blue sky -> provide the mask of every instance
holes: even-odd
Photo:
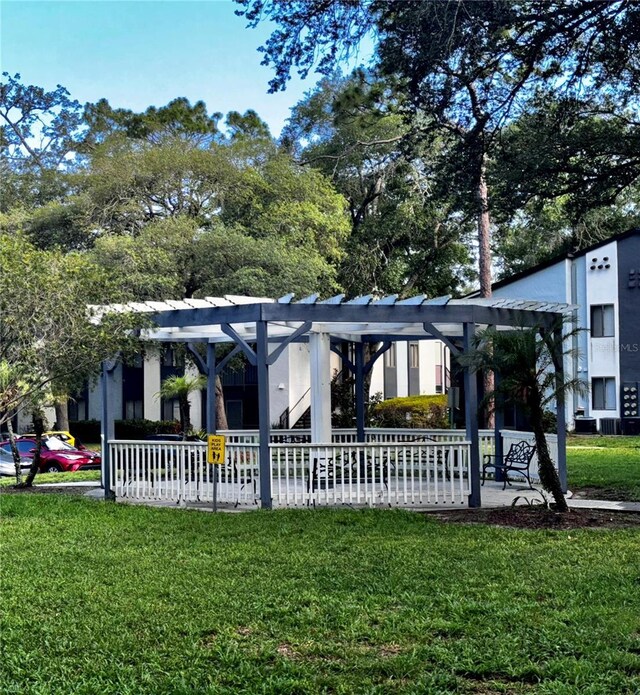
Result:
[[[205,100],[210,112],[255,109],[269,125],[274,135],[278,135],[293,105],[314,85],[317,76],[312,75],[305,82],[294,77],[285,93],[266,94],[272,70],[260,65],[261,55],[256,50],[270,32],[266,25],[254,30],[245,29],[246,20],[233,14],[237,6],[230,0],[189,1],[129,0],[94,1],[0,0],[0,60],[2,71],[21,74],[23,82],[51,89],[60,84],[82,103],[106,97],[113,106],[141,110],[150,105],[163,105],[175,97],[185,96],[192,101]]]

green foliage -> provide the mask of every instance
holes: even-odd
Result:
[[[153,421],[145,419],[134,419],[130,420],[119,420],[115,421],[115,438],[127,440],[129,439],[136,440],[144,439],[147,435],[156,434],[179,434],[181,429],[179,421]]]
[[[638,619],[637,562],[640,540],[635,530],[534,531],[443,523],[415,513],[389,510],[302,510],[217,514],[99,503],[65,495],[2,494],[2,586],[31,587],[28,602],[22,591],[3,591],[1,692],[12,693],[217,693],[314,694],[321,693],[388,693],[543,692],[571,695],[616,695],[635,692],[638,686]]]
[[[330,178],[349,203],[351,231],[339,272],[340,282],[349,294],[365,294],[374,289],[381,293],[407,294],[421,292],[431,295],[445,294],[457,289],[469,271],[470,261],[464,239],[469,233],[469,225],[453,213],[449,184],[440,186],[436,163],[443,143],[421,148],[399,112],[398,95],[390,90],[388,85],[363,72],[357,72],[348,78],[333,77],[325,79],[293,111],[291,119],[281,139],[302,161]]]
[[[449,428],[448,416],[447,395],[422,395],[420,396],[398,397],[379,402],[373,409],[373,419],[376,426],[390,428],[406,427],[411,428],[427,428],[434,429]]]
[[[193,145],[203,146],[219,138],[218,122],[223,114],[217,113],[209,114],[205,102],[199,101],[192,105],[185,97],[173,99],[164,107],[151,106],[142,113],[137,113],[127,109],[114,109],[106,99],[100,99],[97,103],[85,105],[84,119],[88,126],[88,131],[84,138],[83,147],[89,151],[97,144],[118,135],[134,140],[146,141],[157,144],[168,138],[175,138]]]
[[[356,422],[355,381],[353,377],[342,377],[336,372],[332,378],[331,385],[332,423],[333,428],[353,428]],[[364,407],[364,418],[365,426],[373,426],[375,418],[375,408],[382,399],[382,394],[378,392],[370,396],[365,396]]]
[[[127,314],[108,314],[99,323],[94,320],[96,311],[87,304],[119,299],[121,295],[119,289],[98,266],[92,263],[82,254],[37,250],[20,234],[1,234],[0,239],[0,363],[6,363],[12,378],[0,396],[3,408],[0,418],[3,422],[18,410],[28,405],[40,407],[52,391],[58,394],[76,391],[99,372],[101,361],[109,358],[136,340],[130,330],[142,325],[138,318]]]
[[[147,435],[163,433],[179,434],[181,424],[177,421],[154,421],[146,419],[133,419],[131,420],[115,420],[115,435],[116,439],[135,440],[144,439]],[[101,433],[101,423],[97,420],[70,421],[70,432],[83,443],[100,441]]]
[[[167,399],[186,399],[191,393],[202,389],[206,386],[207,380],[204,375],[193,376],[183,375],[173,375],[168,377],[162,382],[160,391],[158,396]]]

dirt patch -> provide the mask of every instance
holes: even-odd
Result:
[[[398,655],[403,651],[401,646],[394,643],[383,645],[383,646],[379,648],[379,656],[383,658],[390,658]]]
[[[471,524],[476,523],[517,528],[567,530],[585,528],[615,529],[626,528],[635,528],[640,529],[640,513],[585,509],[573,509],[567,513],[559,513],[539,506],[534,507],[507,507],[495,509],[474,509],[439,512],[425,512],[428,517],[435,517],[444,522],[451,523],[464,523]]]
[[[277,648],[277,653],[282,656],[288,659],[297,660],[301,658],[301,656],[290,644],[284,643],[280,643]]]
[[[572,489],[573,497],[575,499],[595,499],[613,501],[634,501],[628,491],[611,488],[582,487],[584,488]]]
[[[19,494],[48,494],[52,493],[56,494],[83,495],[93,488],[89,486],[64,485],[47,487],[36,485],[32,487],[0,486],[0,494],[4,493]]]

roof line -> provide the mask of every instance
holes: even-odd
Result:
[[[492,289],[497,289],[505,286],[536,273],[569,258],[573,258],[585,255],[594,250],[604,245],[613,241],[619,241],[636,234],[640,235],[640,227],[635,227],[584,248],[578,251],[567,251],[539,264],[516,273],[499,281],[492,283]],[[479,289],[466,295],[466,297],[473,297],[479,295]]]

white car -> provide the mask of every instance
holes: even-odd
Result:
[[[0,476],[15,476],[15,466],[12,454],[4,450],[0,449]],[[21,471],[23,475],[27,475],[31,464],[31,460],[27,458],[22,457],[20,458],[21,466]]]

